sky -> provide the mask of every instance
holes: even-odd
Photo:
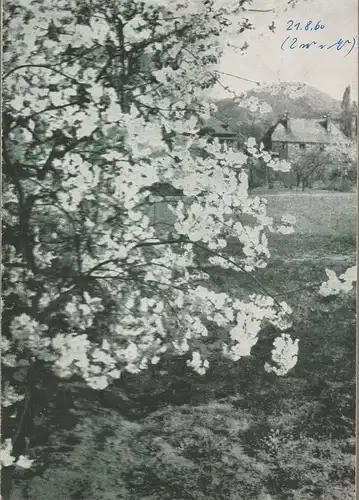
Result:
[[[266,10],[274,8],[276,12],[249,12],[245,14],[256,27],[256,29],[229,40],[234,46],[242,46],[246,42],[250,45],[243,56],[240,50],[231,47],[227,47],[218,70],[229,73],[265,84],[277,82],[298,81],[311,85],[337,99],[341,99],[346,86],[351,84],[353,100],[358,100],[358,0],[299,0],[294,8],[288,7],[286,0],[254,0],[249,8]],[[310,49],[288,48],[294,37],[298,37],[297,45],[315,40],[320,44],[332,45],[340,39],[356,39],[356,44],[350,55],[344,57],[350,46],[339,51],[335,48],[328,50],[321,50],[313,44]],[[257,85],[247,82],[221,74],[221,82],[239,94]],[[221,98],[230,96],[219,85],[214,88],[212,96]],[[317,31],[305,31],[304,27],[310,19],[313,27],[319,22],[325,28]],[[276,26],[275,34],[267,28],[274,21]],[[292,30],[287,31],[289,19],[293,21]],[[291,37],[282,50],[281,45],[288,36]],[[301,30],[297,31],[293,25],[299,21]]]

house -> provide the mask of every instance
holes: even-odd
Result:
[[[312,118],[291,118],[287,112],[283,117],[276,122],[267,132],[263,138],[262,141],[266,149],[270,150],[280,158],[283,159],[294,160],[303,152],[317,147],[324,148],[329,144],[335,144],[347,142],[347,138],[335,123],[326,114],[322,119]]]
[[[321,118],[291,118],[288,113],[286,113],[269,128],[262,140],[265,149],[269,150],[278,158],[293,161],[300,158],[304,153],[319,149],[324,150],[328,145],[343,144],[347,144],[348,140],[339,127],[327,114]],[[287,187],[297,186],[301,178],[292,171],[284,173],[276,172],[267,172],[267,181],[269,186],[273,187],[273,182],[278,181],[282,183]],[[309,182],[308,178],[305,182]]]
[[[241,135],[238,133],[223,121],[216,117],[211,117],[206,126],[201,129],[200,135],[204,135],[208,136],[212,138],[217,138],[221,143],[225,143],[234,147],[239,147]]]

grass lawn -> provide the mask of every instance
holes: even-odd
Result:
[[[291,305],[300,323],[293,327],[299,338],[303,338],[302,351],[307,357],[305,365],[309,367],[309,361],[315,358],[321,353],[324,358],[332,357],[332,370],[338,377],[342,368],[334,363],[341,349],[348,350],[348,356],[354,364],[355,352],[355,338],[346,339],[348,326],[354,336],[354,323],[355,319],[353,307],[348,307],[346,298],[323,301],[317,295],[319,284],[326,279],[325,267],[341,272],[355,264],[356,242],[356,193],[303,194],[296,193],[287,195],[268,195],[268,211],[271,216],[289,213],[297,218],[296,233],[288,236],[273,235],[270,241],[272,259],[268,267],[260,273],[263,283]],[[303,339],[307,339],[311,347],[317,345],[320,349],[312,350]]]
[[[324,267],[331,267],[340,271],[347,265],[353,265],[355,258],[356,236],[356,193],[303,193],[288,194],[268,195],[268,215],[277,217],[284,214],[294,215],[296,219],[295,233],[291,235],[270,235],[269,242],[272,258],[269,268],[263,272],[266,283],[271,281],[273,287],[277,290],[279,284],[285,287],[285,292],[320,279],[325,278]],[[271,270],[275,273],[271,279],[266,271]]]
[[[355,237],[356,221],[356,193],[342,193],[320,192],[306,193],[294,192],[290,193],[267,194],[262,196],[268,199],[268,207],[269,215],[291,214],[295,216],[297,220],[296,228],[297,234],[306,235],[320,235],[330,237],[338,236],[343,237],[350,235]]]

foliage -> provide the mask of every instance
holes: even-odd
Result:
[[[293,169],[297,177],[297,185],[312,185],[314,181],[326,181],[328,185],[334,171],[338,172],[338,177],[345,182],[345,179],[355,181],[353,177],[352,173],[356,171],[356,164],[357,144],[351,141],[321,146],[313,147],[303,153],[293,162]]]
[[[353,484],[354,474],[354,463],[352,450],[348,454],[345,450],[347,443],[343,440],[323,440],[319,441],[302,436],[297,439],[278,429],[276,433],[272,431],[268,438],[267,444],[269,451],[267,458],[270,462],[273,471],[269,481],[268,490],[273,494],[275,499],[282,500],[290,499],[297,500],[301,499],[306,500],[321,498],[329,499],[354,498]],[[340,488],[333,486],[336,482],[340,483]],[[352,440],[347,441],[353,444]]]
[[[158,499],[169,500],[255,498],[260,490],[265,468],[247,455],[240,442],[249,425],[248,417],[226,404],[213,404],[199,407],[184,406],[180,408],[171,407],[157,412],[141,423],[132,423],[118,417],[116,412],[102,412],[90,418],[83,418],[73,431],[78,441],[70,452],[53,455],[52,464],[41,477],[37,477],[30,481],[27,488],[30,498],[46,498],[50,500],[109,499],[121,497],[127,500]]]
[[[351,164],[343,166],[335,167],[329,171],[326,179],[325,180],[325,188],[329,190],[340,191],[344,192],[347,191],[353,191],[357,184],[357,167],[356,162],[355,164]]]
[[[53,454],[51,464],[42,475],[26,479],[18,483],[18,493],[21,489],[28,499],[45,498],[49,500],[99,500],[103,498],[110,500],[120,497],[126,500],[194,500],[261,499],[268,498],[274,500],[299,499],[312,500],[323,494],[333,494],[333,498],[341,498],[333,492],[351,495],[354,471],[353,450],[353,439],[329,439],[323,437],[319,440],[294,430],[293,423],[286,414],[266,420],[261,414],[252,415],[228,402],[222,402],[196,406],[169,407],[156,412],[141,422],[131,422],[119,417],[116,411],[95,411],[91,417],[79,418],[79,423],[71,433],[76,439],[75,444],[68,447],[67,451]],[[295,415],[297,421],[304,417],[306,421],[310,417],[311,407],[307,406],[304,411],[299,410]],[[69,436],[53,435],[52,446],[58,438],[63,442],[69,441]],[[251,433],[254,425],[257,429],[255,435]]]
[[[251,165],[249,165],[249,173],[248,171],[249,179],[249,189],[252,189],[266,185],[268,174],[268,168],[266,164],[260,160],[256,160],[258,161],[253,161]]]

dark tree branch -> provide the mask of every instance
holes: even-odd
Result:
[[[16,449],[19,440],[24,437],[23,435],[25,424],[29,414],[30,406],[31,395],[34,381],[35,370],[34,363],[30,361],[30,366],[28,370],[27,381],[25,392],[25,396],[23,404],[23,408],[21,414],[16,431],[12,439],[13,447]]]
[[[186,242],[190,243],[192,242],[184,237],[179,237],[181,238],[176,238],[167,240],[151,242],[152,241],[142,242],[137,244],[134,248],[150,246],[165,245],[169,244],[168,245],[184,243]]]
[[[9,77],[9,76],[15,72],[25,68],[40,68],[47,69],[51,71],[55,72],[75,83],[79,85],[83,85],[83,83],[82,83],[75,78],[68,75],[50,65],[38,64],[24,64],[19,66],[18,66],[10,70],[3,76],[3,80],[4,80]]]
[[[274,9],[244,9],[246,13],[247,12],[259,12],[263,13],[268,12],[274,12]]]
[[[249,276],[252,281],[265,293],[269,296],[273,298],[272,292],[263,285],[260,280],[259,280],[253,275],[244,269],[244,267],[233,260],[215,251],[208,248],[208,247],[197,242],[191,242],[193,245],[206,251],[212,255],[221,258],[228,263],[234,266],[244,273]],[[273,299],[278,308],[283,309],[280,303],[274,299]]]

